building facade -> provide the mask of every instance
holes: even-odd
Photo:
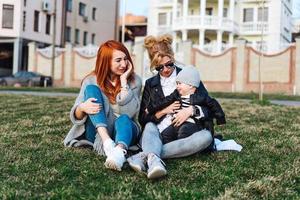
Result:
[[[292,0],[281,1],[277,0],[151,0],[148,21],[148,34],[159,35],[157,34],[168,33],[172,34],[176,41],[180,41],[191,40],[195,47],[206,51],[219,53],[226,48],[233,45],[235,39],[245,39],[250,45],[259,50],[260,48],[266,52],[277,52],[291,42],[292,30]]]
[[[53,44],[54,18],[54,13],[56,14],[55,27],[55,45],[63,46],[67,41],[77,46],[81,45],[85,45],[89,43],[98,44],[108,39],[115,39],[117,27],[116,23],[118,12],[118,5],[117,0],[106,1],[104,0],[56,0],[56,5],[55,7],[55,0],[0,0],[0,76],[12,74],[20,70],[27,70],[28,56],[28,43],[33,41],[37,43],[37,47],[45,47]]]

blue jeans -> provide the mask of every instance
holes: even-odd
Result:
[[[104,101],[100,88],[95,85],[88,85],[84,92],[84,99],[85,101],[90,98],[94,98],[98,99],[94,102],[101,104],[102,106],[101,111],[96,114],[89,114],[85,124],[85,135],[86,139],[93,143],[95,141],[95,137],[97,133],[97,127],[107,127],[107,123],[113,123],[114,127],[114,133],[109,133],[111,138],[118,144],[123,144],[127,148],[136,142],[139,133],[139,129],[137,125],[125,113],[116,118],[113,122],[109,122],[105,114]]]
[[[198,131],[194,133],[190,136],[185,138],[179,139],[163,145],[160,133],[156,125],[152,122],[148,122],[145,127],[143,132],[141,141],[142,147],[143,152],[147,154],[149,153],[153,153],[162,158],[162,159],[175,158],[183,157],[191,155],[195,153],[203,150],[209,146],[213,140],[211,133],[205,129]]]

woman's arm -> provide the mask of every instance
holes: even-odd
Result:
[[[142,84],[142,82],[139,76],[136,75],[133,83],[129,83],[129,87],[127,88],[122,89],[120,93],[117,95],[116,100],[117,104],[118,104],[120,109],[120,113],[122,113],[127,114],[130,118],[134,117],[137,112],[139,111],[140,105],[140,96]],[[127,91],[122,91],[125,90]]]

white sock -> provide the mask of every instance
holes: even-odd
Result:
[[[103,144],[103,148],[106,155],[108,155],[108,153],[112,151],[112,150],[115,146],[115,142],[111,139],[107,139]]]

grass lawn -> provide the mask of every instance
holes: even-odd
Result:
[[[234,139],[244,147],[242,152],[222,152],[207,154],[200,154],[181,159],[166,160],[168,176],[162,180],[150,181],[144,176],[139,175],[133,171],[126,165],[121,173],[105,169],[103,164],[105,159],[89,149],[81,149],[65,148],[62,142],[64,137],[71,126],[68,115],[74,99],[69,97],[59,97],[55,98],[31,96],[7,95],[0,95],[0,153],[0,199],[246,199],[300,199],[300,108],[287,107],[271,105],[263,106],[240,101],[226,100],[221,102],[227,115],[227,125],[221,129],[217,127],[217,132],[222,133],[226,139]]]

